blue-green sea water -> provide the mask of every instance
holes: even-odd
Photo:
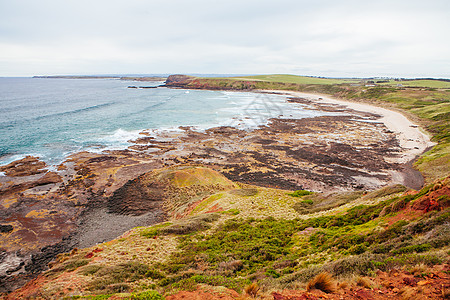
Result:
[[[267,123],[269,118],[282,116],[299,118],[317,116],[327,114],[320,111],[308,109],[299,104],[288,103],[284,95],[271,95],[241,92],[171,89],[160,87],[152,89],[132,89],[127,86],[158,86],[163,82],[136,82],[113,79],[59,79],[37,78],[0,78],[0,164],[5,164],[27,155],[36,155],[51,164],[60,163],[67,155],[81,150],[96,151],[107,149],[123,149],[130,145],[127,141],[137,137],[142,129],[157,129],[162,130],[186,126],[194,126],[199,130],[222,125],[230,125],[245,128],[250,128]]]

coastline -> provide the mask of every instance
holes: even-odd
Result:
[[[292,92],[280,90],[261,90],[262,93],[269,92],[291,95],[295,97],[303,97],[317,102],[323,104],[329,104],[343,106],[349,109],[378,115],[382,117],[377,120],[385,125],[390,130],[396,133],[401,147],[405,150],[400,157],[396,159],[396,163],[407,163],[421,155],[427,149],[437,144],[437,143],[431,141],[430,135],[426,133],[416,124],[409,120],[406,116],[399,112],[370,104],[333,98],[327,95],[298,92]]]
[[[158,216],[146,218],[145,224],[141,223],[140,217],[152,212],[155,208],[163,210],[159,201],[150,209],[141,203],[141,198],[129,197],[127,207],[140,208],[134,216],[126,210],[110,210],[115,199],[124,199],[129,195],[140,195],[146,183],[144,177],[155,170],[180,165],[201,165],[220,172],[233,182],[283,190],[305,189],[328,193],[353,190],[372,190],[393,182],[398,183],[403,181],[406,166],[413,154],[421,148],[405,154],[397,139],[405,126],[408,130],[403,138],[405,142],[413,142],[411,134],[420,130],[403,119],[402,126],[394,128],[399,113],[369,105],[357,105],[319,95],[266,90],[298,97],[321,98],[313,101],[318,107],[345,114],[299,119],[272,118],[268,124],[249,131],[227,126],[211,128],[201,132],[189,127],[180,127],[176,134],[166,132],[167,136],[151,136],[143,129],[141,137],[134,141],[134,145],[122,150],[105,151],[101,153],[79,152],[71,155],[53,171],[45,170],[45,164],[36,158],[18,162],[23,169],[23,175],[10,174],[11,169],[1,170],[7,174],[0,177],[0,203],[4,208],[3,215],[12,229],[2,241],[11,251],[10,256],[19,248],[29,253],[44,253],[39,261],[20,258],[27,265],[38,265],[44,268],[49,259],[71,247],[88,246],[109,239],[119,231],[103,225],[119,223],[124,231],[140,225],[150,225],[161,220]],[[62,240],[65,241],[50,252],[46,247]],[[0,267],[5,270],[23,267],[6,265]],[[16,269],[11,276],[20,275],[21,269]],[[28,228],[26,222],[33,223],[33,228]],[[129,220],[129,224],[124,224],[123,219]],[[101,218],[101,223],[92,222]]]
[[[426,133],[419,125],[415,124],[400,112],[381,107],[376,105],[333,98],[327,95],[310,93],[284,91],[282,90],[261,90],[260,93],[278,93],[305,98],[317,103],[341,106],[347,109],[378,115],[381,117],[376,121],[383,123],[389,130],[395,133],[402,151],[400,155],[396,157],[384,157],[387,161],[403,165],[400,171],[391,170],[390,173],[392,178],[391,183],[393,184],[400,182],[404,185],[418,190],[424,185],[424,178],[422,173],[414,168],[414,163],[422,154],[430,149],[437,144],[430,139],[430,134]]]

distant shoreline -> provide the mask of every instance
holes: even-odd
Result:
[[[412,122],[404,115],[402,113],[385,108],[365,103],[353,102],[334,98],[328,95],[297,92],[292,92],[280,90],[268,90],[263,92],[272,92],[281,93],[298,97],[312,98],[316,102],[324,104],[328,104],[342,105],[349,109],[380,115],[381,117],[378,121],[382,123],[390,130],[396,133],[400,143],[400,145],[405,151],[402,156],[398,158],[397,163],[406,163],[414,159],[430,147],[436,145],[436,143],[432,142],[429,135],[420,130],[420,127]]]
[[[138,81],[165,81],[167,77],[153,76],[137,77],[139,76],[102,76],[92,75],[94,76],[82,75],[78,76],[78,75],[57,75],[53,76],[34,76],[31,78],[46,79],[117,79],[121,80]]]

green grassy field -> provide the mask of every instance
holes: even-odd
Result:
[[[450,89],[450,82],[439,80],[403,80],[399,81],[389,80],[389,82],[385,83],[378,83],[381,85],[396,86],[400,84],[404,87],[420,87],[429,88],[446,89]]]
[[[395,80],[391,79],[384,82],[386,80],[378,79],[351,78],[325,78],[302,76],[283,74],[272,74],[270,75],[265,75],[245,76],[222,78],[209,78],[207,79],[223,80],[223,79],[235,81],[259,81],[277,83],[285,83],[309,85],[327,85],[358,84],[365,85],[370,81],[375,83],[377,85],[395,87],[416,87],[427,88],[446,89],[450,89],[450,82],[442,80],[434,79],[403,80]]]
[[[354,83],[358,83],[362,80],[358,79],[345,79],[323,78],[311,77],[305,76],[301,76],[282,74],[275,74],[273,75],[259,75],[255,76],[233,77],[230,79],[243,80],[253,80],[273,82],[278,82],[300,84],[329,84],[327,85],[333,84]]]

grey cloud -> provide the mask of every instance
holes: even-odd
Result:
[[[419,1],[415,0],[382,1],[323,0],[311,1],[282,0],[276,1],[254,0],[227,1],[185,0],[160,1],[130,0],[63,1],[51,0],[5,0],[0,2],[0,76],[44,74],[141,73],[164,73],[179,72],[202,73],[291,73],[302,75],[341,76],[423,76],[450,77],[448,32],[450,16],[450,1],[442,0]]]

